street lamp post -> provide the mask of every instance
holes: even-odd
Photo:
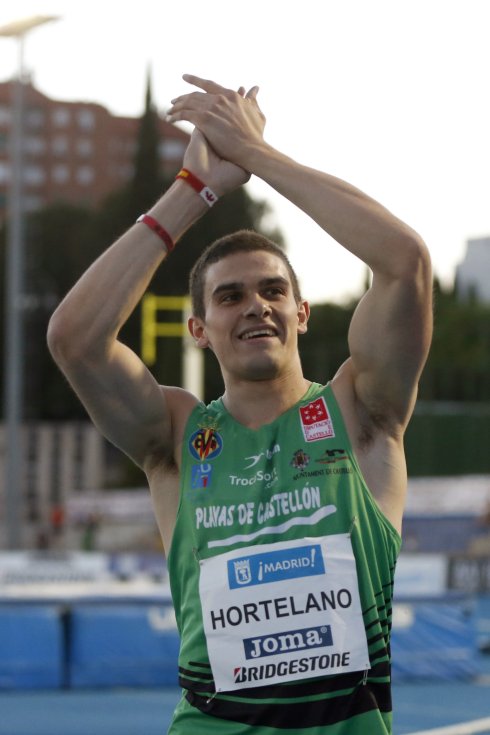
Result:
[[[27,33],[36,27],[57,18],[53,16],[32,16],[0,27],[0,36],[14,38],[18,46],[17,72],[12,103],[12,113],[10,146],[11,156],[11,180],[9,198],[5,280],[5,391],[4,395],[6,436],[5,467],[5,512],[6,534],[8,548],[12,549],[21,547],[21,485],[23,453],[21,432],[23,408],[23,276],[24,266],[23,147],[24,93],[25,74],[24,65],[24,40]]]

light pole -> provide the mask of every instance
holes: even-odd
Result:
[[[0,36],[14,38],[18,47],[18,63],[12,102],[12,117],[10,131],[11,180],[9,198],[5,278],[5,377],[4,410],[6,430],[5,475],[5,518],[7,543],[10,550],[21,546],[21,474],[23,457],[21,432],[23,401],[23,272],[24,268],[23,187],[23,131],[24,109],[24,40],[27,33],[36,27],[55,19],[55,16],[33,16],[0,26]]]

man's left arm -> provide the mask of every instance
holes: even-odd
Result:
[[[303,166],[273,150],[269,156],[263,154],[257,163],[246,169],[262,178],[312,218],[335,240],[369,266],[373,275],[371,286],[356,308],[349,331],[350,365],[355,395],[374,422],[382,420],[386,430],[403,431],[413,410],[419,378],[427,357],[432,331],[432,277],[429,253],[422,239],[409,227],[377,202],[346,182],[325,173]]]
[[[383,419],[385,429],[403,432],[413,410],[419,378],[427,357],[432,331],[432,277],[429,253],[422,239],[409,227],[380,204],[346,182],[329,175],[301,165],[274,151],[269,157],[263,155],[258,165],[247,169],[260,176],[317,222],[336,241],[367,264],[373,273],[372,285],[356,308],[349,331],[352,379],[355,395],[374,422]]]
[[[257,103],[257,88],[246,98],[211,81],[187,75],[184,79],[204,91],[177,97],[170,112],[170,120],[188,120],[197,126],[220,156],[235,163],[261,178],[308,215],[334,239],[368,265],[373,273],[372,285],[359,304],[353,318],[349,333],[353,385],[356,397],[374,420],[382,416],[396,429],[404,428],[410,416],[415,399],[418,380],[427,356],[432,330],[432,281],[430,260],[426,246],[417,234],[380,204],[343,180],[298,163],[265,142],[263,135],[265,119]]]
[[[420,236],[376,201],[348,183],[330,175],[304,166],[273,150],[269,156],[263,154],[246,169],[262,178],[312,218],[335,240],[369,266],[373,275],[371,286],[357,306],[349,329],[350,367],[355,396],[374,422],[381,422],[388,432],[403,433],[413,410],[419,378],[427,357],[432,333],[432,273],[428,250]]]

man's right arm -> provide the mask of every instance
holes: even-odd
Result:
[[[153,453],[170,455],[172,450],[171,424],[166,391],[161,388],[138,356],[118,340],[119,331],[140,300],[156,270],[167,257],[161,238],[143,223],[136,223],[91,265],[60,304],[51,318],[48,333],[48,344],[54,358],[100,431],[142,467]],[[176,181],[159,201],[149,210],[149,214],[164,227],[175,242],[207,209],[207,205],[183,181]]]
[[[166,258],[166,250],[159,236],[143,223],[136,223],[91,265],[57,308],[50,321],[48,332],[48,344],[54,358],[96,425],[103,434],[144,469],[148,470],[155,459],[174,460],[175,427],[184,420],[198,399],[179,388],[165,388],[159,385],[139,357],[118,340],[119,331],[142,297],[156,270]],[[176,242],[195,221],[209,210],[208,206],[187,183],[179,178],[148,212]],[[200,178],[219,196],[244,183],[249,177],[242,169],[218,158],[208,147],[200,133],[194,131],[184,157],[184,165]]]

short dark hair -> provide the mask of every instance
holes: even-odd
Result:
[[[295,300],[299,303],[302,299],[297,276],[289,260],[281,247],[268,238],[252,230],[244,229],[219,238],[206,248],[195,263],[190,273],[189,284],[193,315],[204,320],[205,316],[204,294],[206,273],[209,266],[230,255],[241,252],[247,252],[262,251],[270,253],[278,257],[286,265],[291,282]]]

